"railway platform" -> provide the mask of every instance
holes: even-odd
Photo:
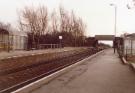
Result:
[[[6,52],[0,52],[0,59],[4,59],[8,58],[17,57],[25,56],[29,55],[33,55],[47,53],[58,52],[67,51],[75,49],[77,49],[77,47],[66,47],[62,48],[49,49],[35,50],[28,51],[20,50],[16,51],[18,50],[14,51]]]
[[[93,58],[94,59],[89,58],[79,65],[67,72],[54,79],[49,82],[42,85],[28,93],[135,93],[135,74],[133,70],[128,66],[123,64],[118,57],[118,55],[113,53],[113,49],[109,49],[107,50],[106,50],[99,55]]]

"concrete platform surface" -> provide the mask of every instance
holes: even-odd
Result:
[[[109,50],[106,50],[100,55],[92,59],[90,59],[86,61],[80,65],[76,67],[70,71],[60,76],[48,83],[43,85],[38,88],[31,91],[30,93],[135,93],[135,74],[133,70],[127,65],[123,65],[119,58],[117,54],[113,54],[113,50],[111,49],[107,49]]]

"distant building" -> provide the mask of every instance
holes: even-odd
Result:
[[[23,32],[17,31],[8,31],[4,29],[1,29],[0,27],[0,51],[4,51],[17,50],[23,50],[27,48],[27,34]]]
[[[88,37],[87,39],[86,37],[87,45],[86,43],[87,46],[96,47],[98,45],[98,41],[94,38],[96,37]]]
[[[9,32],[7,30],[3,29],[0,28],[0,51],[4,51],[7,50],[8,46],[7,48],[8,45],[9,37]]]
[[[124,54],[129,54],[133,55],[134,54],[135,56],[135,33],[131,34],[123,35],[124,45]]]

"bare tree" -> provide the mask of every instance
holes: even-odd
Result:
[[[53,33],[55,33],[59,32],[59,26],[60,26],[59,22],[59,18],[57,17],[59,17],[56,12],[55,10],[54,10],[51,15],[52,28]]]
[[[43,6],[38,8],[31,7],[27,8],[29,7],[25,7],[24,10],[21,11],[22,15],[19,16],[19,20],[20,30],[26,31],[27,32],[31,34],[32,36],[32,46],[35,47],[36,47],[36,41],[38,46],[40,38],[41,35],[46,33],[46,29],[48,24],[48,15],[47,8]],[[37,42],[36,40],[37,37]]]
[[[81,18],[77,17],[73,11],[71,13],[71,27],[72,25],[71,30],[72,28],[71,32],[74,38],[74,45],[77,46],[77,43],[80,43],[82,42],[80,41],[84,42],[81,40],[85,39],[83,38],[85,33],[86,27],[86,26],[83,22]],[[81,44],[79,44],[79,45],[80,45]]]
[[[48,13],[47,8],[42,6],[43,7],[38,8],[37,17],[38,15],[36,27],[38,38],[38,44],[39,46],[39,42],[41,35],[42,35],[47,33],[48,19]]]
[[[53,38],[59,37],[56,35],[63,35],[63,42],[68,45],[74,45],[76,46],[78,42],[82,41],[80,37],[83,37],[85,32],[85,29],[86,27],[81,18],[77,17],[72,10],[72,12],[69,12],[62,7],[60,5],[59,12],[53,11],[50,17],[51,20],[49,20],[47,8],[43,6],[41,6],[37,8],[31,7],[26,7],[21,11],[21,15],[19,17],[19,26],[20,30],[25,31],[29,33],[30,33],[32,40],[32,47],[37,47],[40,43],[41,36],[43,38],[47,34]],[[52,38],[51,40],[53,40]],[[46,39],[45,41],[47,41]],[[57,39],[56,41],[58,41]]]
[[[62,7],[59,8],[60,16],[60,24],[61,22],[60,30],[65,32],[69,32],[70,31],[70,27],[71,23],[70,24],[71,20],[70,16],[68,12],[69,11],[67,11]]]
[[[67,11],[62,7],[59,8],[60,14],[60,19],[61,25],[60,26],[61,32],[65,32],[69,34],[69,36],[65,37],[69,39],[67,40],[70,41],[70,44],[72,40],[72,45],[77,46],[78,44],[81,45],[77,42],[80,42],[80,39],[82,42],[82,38],[84,35],[86,26],[83,22],[81,18],[77,17],[73,11],[69,12]],[[73,41],[74,39],[74,43]]]

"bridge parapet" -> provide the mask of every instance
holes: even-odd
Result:
[[[113,35],[95,35],[95,39],[100,40],[106,40],[109,41],[107,40],[112,41],[115,39],[115,36]]]

